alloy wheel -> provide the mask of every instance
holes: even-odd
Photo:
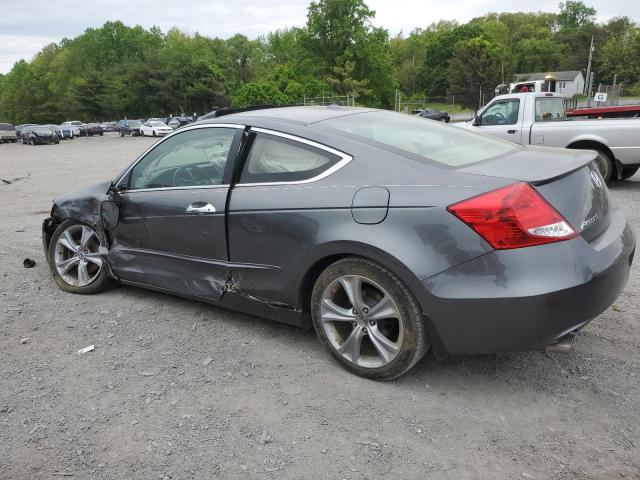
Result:
[[[92,283],[100,274],[103,264],[103,260],[99,253],[100,239],[94,230],[87,226],[77,224],[71,226],[61,234],[56,243],[54,253],[54,263],[59,276],[68,284],[77,287],[83,287]]]
[[[371,280],[357,275],[345,275],[336,279],[328,285],[322,296],[320,308],[320,320],[325,333],[332,347],[345,359],[355,365],[367,368],[378,368],[386,366],[394,360],[400,352],[404,335],[403,319],[395,301],[382,287]]]

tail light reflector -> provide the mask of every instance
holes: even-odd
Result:
[[[463,201],[450,206],[446,209],[471,227],[495,249],[511,249],[546,244],[575,238],[576,233],[563,216],[559,213],[528,183],[516,183]]]

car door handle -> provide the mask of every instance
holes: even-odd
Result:
[[[513,129],[511,129],[506,132],[509,134],[516,134],[517,132],[517,130]]]
[[[186,213],[216,213],[216,208],[212,205],[208,203],[204,202],[195,202],[191,204],[186,208]]]

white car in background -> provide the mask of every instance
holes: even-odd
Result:
[[[163,122],[159,121],[155,121],[151,120],[144,123],[140,128],[140,134],[143,136],[163,136],[169,133],[173,132],[173,129]]]

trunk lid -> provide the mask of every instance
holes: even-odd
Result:
[[[595,164],[596,152],[585,150],[572,150],[542,147],[526,147],[513,154],[470,166],[459,170],[466,173],[530,182],[538,191],[571,225],[585,240],[591,241],[601,234],[609,226],[609,193],[606,185]]]

